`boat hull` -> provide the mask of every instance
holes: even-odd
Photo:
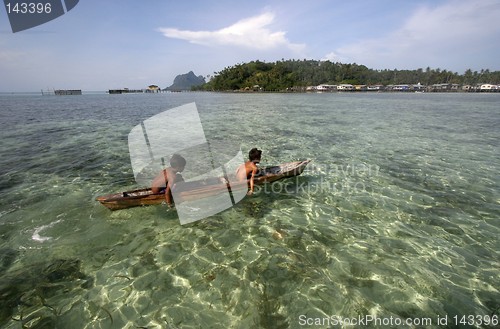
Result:
[[[219,194],[228,191],[247,188],[247,183],[246,181],[229,184],[221,178],[210,178],[202,180],[176,184],[174,188],[176,196],[176,202],[180,202],[204,198]],[[112,194],[105,195],[97,197],[96,200],[109,209],[114,210],[124,209],[133,207],[160,204],[165,201],[165,197],[164,193],[153,193],[151,188],[144,188],[135,190]],[[271,183],[281,179],[300,175],[310,161],[301,161],[286,163],[276,166],[262,168],[254,179],[254,185],[260,185],[267,183]]]

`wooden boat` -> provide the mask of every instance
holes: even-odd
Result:
[[[215,177],[196,181],[176,183],[172,189],[177,196],[175,201],[180,202],[204,198],[222,193],[222,192],[241,189],[247,189],[247,183],[246,181],[229,184],[225,178],[219,177]],[[100,203],[111,210],[116,210],[139,206],[161,204],[165,199],[164,193],[153,193],[151,188],[144,188],[135,190],[101,196],[96,198]],[[271,183],[281,179],[300,175],[304,170],[310,160],[285,163],[276,166],[272,166],[261,168],[254,180],[254,185],[261,185],[267,183]]]

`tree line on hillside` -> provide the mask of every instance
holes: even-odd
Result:
[[[370,69],[365,66],[354,63],[348,64],[314,60],[285,60],[269,63],[258,61],[237,64],[214,73],[209,82],[194,88],[198,90],[216,91],[235,90],[249,90],[258,86],[259,90],[270,91],[288,90],[298,88],[323,84],[381,85],[412,84],[433,85],[431,84],[445,83],[465,85],[474,85],[480,83],[500,84],[500,71],[491,72],[486,68],[479,72],[468,69],[463,75],[455,72],[427,67],[425,70],[421,68],[414,70],[380,70]]]

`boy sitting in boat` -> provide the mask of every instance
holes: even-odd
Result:
[[[254,148],[249,151],[249,161],[245,162],[244,164],[240,165],[236,172],[237,179],[240,181],[248,180],[249,186],[249,190],[246,195],[252,195],[254,190],[254,180],[255,176],[260,169],[256,165],[260,163],[262,151],[257,149],[258,148]]]
[[[175,183],[183,180],[180,174],[184,169],[186,164],[186,160],[178,154],[174,154],[170,160],[170,167],[164,169],[153,179],[152,184],[152,192],[156,194],[165,193],[165,200],[169,207],[172,207],[172,195],[171,190]]]

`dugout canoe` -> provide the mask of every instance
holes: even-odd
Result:
[[[235,183],[230,185],[227,183],[222,183],[221,178],[215,177],[197,181],[176,183],[173,188],[180,198],[176,198],[176,202],[198,199],[208,197],[228,190],[246,188],[247,182]],[[97,197],[96,200],[109,209],[114,210],[124,209],[139,206],[152,205],[161,204],[165,199],[164,193],[153,193],[150,187],[118,193],[105,195]],[[310,160],[300,161],[284,163],[279,165],[260,168],[258,175],[254,178],[254,185],[260,185],[267,183],[271,183],[281,179],[297,176],[303,172]]]

